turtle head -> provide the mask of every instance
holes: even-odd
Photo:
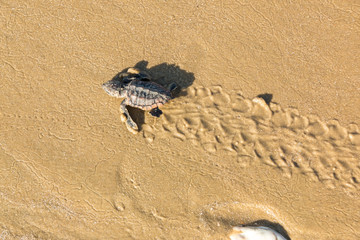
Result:
[[[152,79],[151,78],[148,74],[144,72],[140,72],[140,70],[135,68],[130,68],[125,72],[121,72],[117,75],[111,80],[103,84],[102,87],[109,95],[114,97],[121,98],[125,97],[126,95],[126,90],[128,86],[131,82],[135,80],[145,81],[149,81]]]
[[[102,87],[106,92],[108,94],[111,96],[119,98],[125,97],[125,91],[124,86],[125,88],[123,81],[120,80],[122,79],[114,79],[112,80],[111,80],[102,84]]]

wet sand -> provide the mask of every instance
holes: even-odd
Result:
[[[150,1],[144,2],[124,1],[79,3],[75,1],[61,2],[34,1],[26,4],[7,1],[1,3],[0,63],[1,67],[0,104],[0,239],[227,239],[232,227],[242,224],[257,223],[270,226],[292,239],[359,239],[360,203],[360,121],[360,49],[359,20],[360,6],[354,1],[309,4],[223,1]],[[135,109],[129,110],[140,127],[139,134],[132,135],[120,120],[119,108],[121,100],[108,96],[101,87],[102,83],[111,79],[120,71],[133,66],[146,70],[159,84],[167,85],[174,81],[182,87],[182,92],[162,108],[163,114],[159,119]]]

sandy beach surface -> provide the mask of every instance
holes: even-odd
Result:
[[[272,227],[290,240],[353,240],[360,239],[360,3],[356,1],[323,1],[310,3],[293,1],[208,1],[202,0],[150,1],[15,1],[5,0],[0,3],[0,219],[0,239],[228,239],[232,228],[242,224],[254,224]],[[134,66],[149,73],[155,81],[165,86],[175,82],[183,88],[177,97],[162,107],[163,115],[158,119],[138,109],[128,109],[141,130],[134,136],[120,119],[120,99],[109,97],[100,86],[122,70]]]

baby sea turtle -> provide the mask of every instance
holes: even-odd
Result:
[[[135,68],[130,68],[125,72],[119,73],[118,76],[102,85],[103,89],[111,96],[119,98],[125,98],[122,102],[120,107],[121,115],[121,120],[125,122],[128,130],[134,134],[138,132],[138,126],[132,119],[126,107],[127,105],[140,109],[150,111],[150,114],[154,116],[159,117],[162,111],[158,108],[173,98],[174,91],[179,87],[173,82],[168,89],[152,81],[151,77],[147,74]]]

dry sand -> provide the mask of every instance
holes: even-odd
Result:
[[[226,239],[233,226],[255,222],[272,226],[293,240],[360,239],[360,136],[359,132],[360,96],[360,6],[358,1],[341,1],[305,3],[237,1],[69,1],[5,1],[0,2],[0,64],[1,68],[0,97],[0,239]],[[129,133],[119,117],[120,100],[107,96],[100,86],[123,69],[135,65],[146,70],[163,85],[175,81],[184,88],[180,96],[162,108],[164,113],[158,120],[133,108],[131,112],[142,130],[136,135]],[[261,94],[271,102],[268,106],[262,98],[255,98]]]

